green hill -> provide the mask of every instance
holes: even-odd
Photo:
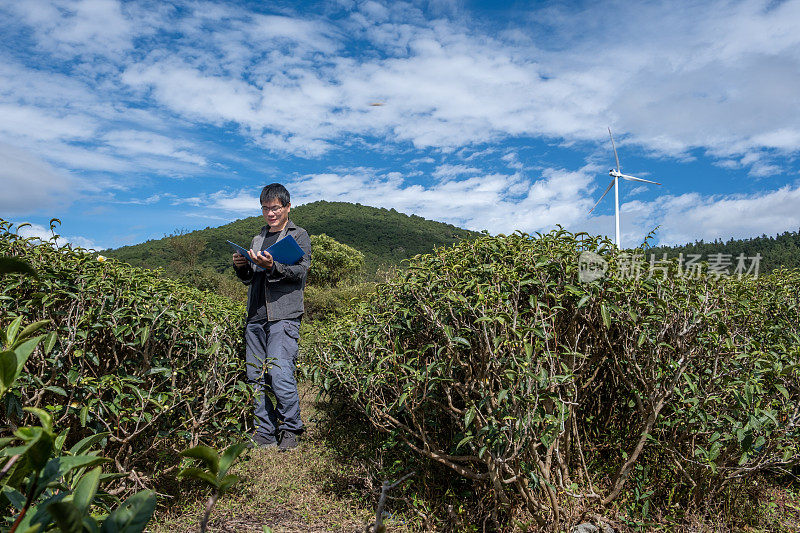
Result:
[[[658,260],[665,252],[668,258],[674,258],[681,254],[686,257],[690,254],[701,255],[700,261],[712,261],[712,255],[723,254],[731,257],[724,257],[722,261],[730,261],[732,270],[737,264],[737,258],[742,254],[748,258],[754,257],[760,253],[759,273],[769,272],[783,266],[789,268],[800,268],[800,231],[792,232],[787,231],[774,237],[765,235],[744,239],[731,239],[727,241],[718,240],[707,242],[701,240],[683,245],[675,246],[662,246],[649,249],[647,254],[655,253]],[[752,262],[747,260],[748,265]]]
[[[397,265],[403,260],[418,254],[429,252],[436,246],[445,246],[466,238],[475,238],[478,233],[413,215],[409,216],[391,209],[378,208],[343,202],[318,201],[292,208],[290,218],[312,235],[324,233],[343,243],[356,248],[364,254],[367,277],[373,277],[379,269]],[[248,246],[253,235],[259,232],[264,223],[262,216],[254,216],[214,228],[208,228],[186,234],[196,245],[198,256],[196,264],[220,272],[228,270],[230,266],[230,250],[225,241],[230,240]],[[109,256],[139,266],[151,268],[168,267],[171,262],[181,258],[183,252],[176,248],[174,239],[167,237],[103,252]]]

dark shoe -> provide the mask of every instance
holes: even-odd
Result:
[[[275,438],[271,436],[263,436],[259,434],[256,434],[250,437],[251,441],[250,448],[272,448],[277,447],[277,442]]]
[[[281,437],[279,447],[279,451],[283,452],[288,451],[297,447],[298,445],[297,438],[296,434],[290,431],[281,431]]]

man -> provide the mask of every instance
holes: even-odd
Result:
[[[303,293],[310,263],[311,246],[308,233],[288,219],[291,206],[289,193],[283,185],[275,183],[264,187],[260,196],[263,216],[267,224],[253,239],[248,255],[259,266],[254,266],[242,255],[233,253],[233,264],[239,278],[248,286],[247,322],[245,331],[246,349],[247,380],[254,385],[255,429],[253,440],[259,447],[278,447],[282,452],[297,447],[297,437],[304,429],[300,413],[299,399],[295,377],[300,322],[304,311]],[[289,265],[276,262],[265,249],[287,235],[292,236],[305,253],[297,264]],[[271,391],[277,400],[274,406],[266,391]]]

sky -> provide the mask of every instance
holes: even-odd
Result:
[[[48,235],[50,218],[59,218],[61,239],[86,248],[112,248],[259,215],[259,191],[267,183],[285,183],[295,206],[319,200],[346,201],[387,208],[490,233],[545,232],[555,227],[614,236],[613,190],[589,213],[610,182],[609,169],[615,165],[608,128],[614,133],[623,173],[660,182],[662,186],[622,181],[619,188],[623,246],[636,246],[655,229],[654,243],[670,244],[775,234],[800,228],[800,0],[788,1],[540,2],[418,1],[236,1],[0,0],[0,218],[20,224],[24,235]]]

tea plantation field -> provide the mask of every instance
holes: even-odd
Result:
[[[22,239],[8,222],[0,221],[0,397],[0,505],[3,531],[196,531],[200,521],[212,530],[351,531],[372,522],[383,481],[411,476],[391,490],[381,518],[391,531],[564,531],[586,522],[620,531],[798,531],[800,520],[800,270],[778,269],[762,277],[718,278],[704,269],[685,277],[673,263],[658,277],[608,276],[581,282],[578,256],[590,250],[617,272],[627,261],[606,239],[561,231],[540,235],[479,236],[418,256],[384,282],[349,292],[328,311],[304,323],[300,374],[309,430],[297,456],[230,447],[249,431],[250,388],[243,382],[242,303],[79,249]]]

